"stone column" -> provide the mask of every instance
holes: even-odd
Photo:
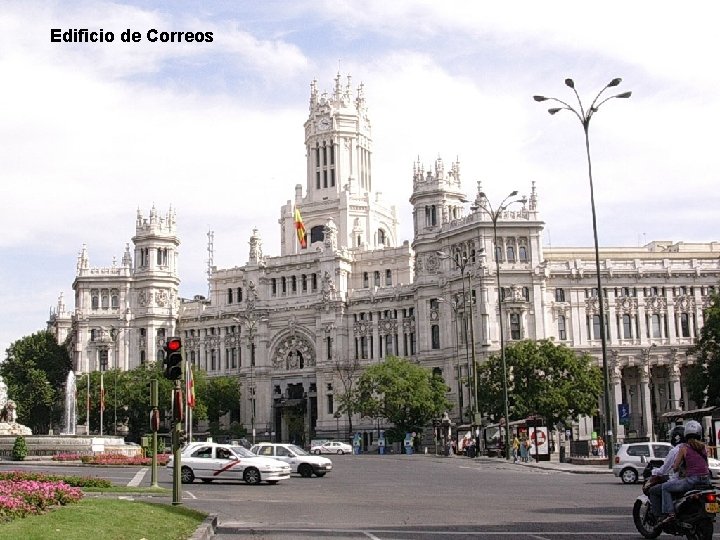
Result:
[[[671,410],[680,410],[681,391],[680,376],[680,368],[677,356],[677,348],[670,348],[670,363],[668,367],[668,377],[670,384],[670,393],[669,397]]]
[[[643,352],[642,364],[639,368],[642,413],[643,419],[643,436],[649,437],[652,441],[653,437],[653,420],[650,390],[650,385],[651,369],[649,359],[649,350],[645,349]]]
[[[619,352],[613,349],[610,353],[609,373],[610,383],[610,395],[612,396],[611,411],[611,415],[613,419],[613,429],[616,441],[621,441],[625,439],[625,428],[620,422],[617,405],[623,403],[622,388],[622,368],[620,364]]]

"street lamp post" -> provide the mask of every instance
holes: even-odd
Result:
[[[553,115],[562,110],[568,110],[576,116],[583,127],[588,168],[594,242],[598,303],[600,323],[603,381],[604,407],[604,420],[606,431],[608,463],[610,469],[613,465],[614,444],[613,439],[613,426],[610,403],[609,378],[607,356],[607,339],[605,325],[605,310],[600,271],[600,265],[596,216],[589,136],[589,126],[593,115],[605,102],[615,98],[625,99],[631,97],[632,92],[628,91],[599,99],[608,88],[617,87],[621,82],[622,78],[614,78],[601,89],[592,102],[589,108],[585,109],[575,87],[574,81],[568,77],[564,82],[574,93],[578,103],[578,109],[574,108],[564,101],[553,97],[546,97],[539,94],[532,97],[536,102],[553,101],[563,106],[548,109],[549,114]]]
[[[465,271],[468,261],[467,257],[459,254],[455,257],[451,257],[442,251],[438,251],[437,254],[441,259],[452,259],[460,270],[462,281],[463,307],[468,306],[470,333],[469,340],[472,365],[468,365],[468,377],[470,377],[469,385],[472,389],[470,399],[471,423],[475,423],[477,410],[477,389],[476,366],[476,357],[474,333],[474,326],[472,298],[472,290],[469,273],[468,276],[468,291],[470,298],[467,297],[465,286]],[[468,348],[467,345],[468,337],[466,332],[466,357]]]
[[[497,223],[499,218],[509,205],[519,202],[524,202],[526,199],[519,199],[509,200],[518,195],[518,191],[512,191],[501,203],[495,210],[493,208],[486,196],[483,192],[478,193],[481,200],[477,205],[489,214],[492,221],[496,269],[496,274],[500,337],[500,347],[502,374],[505,426],[505,455],[506,459],[510,460],[510,427],[507,368],[506,364],[504,334],[504,321],[502,313],[502,300],[500,274],[500,251],[497,236]]]
[[[459,423],[462,424],[464,417],[463,409],[464,399],[461,383],[461,367],[459,353],[459,330],[458,325],[459,309],[460,307],[457,299],[449,300],[440,296],[437,301],[449,304],[453,311],[454,317],[455,346],[456,370],[458,401]],[[469,355],[469,350],[466,341],[466,361],[469,365],[469,361],[467,358]]]

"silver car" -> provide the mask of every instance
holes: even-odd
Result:
[[[643,471],[650,460],[664,460],[672,447],[671,443],[663,442],[639,442],[637,443],[626,443],[621,445],[615,457],[613,468],[613,472],[615,476],[620,478],[624,484],[632,484],[642,478]]]

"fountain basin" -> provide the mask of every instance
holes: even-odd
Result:
[[[102,453],[120,454],[130,456],[142,456],[142,448],[135,444],[126,444],[123,438],[115,436],[58,435],[25,435],[25,439],[28,451],[27,456],[52,456],[58,454],[68,454],[91,455]],[[0,459],[11,459],[16,436],[0,435]]]

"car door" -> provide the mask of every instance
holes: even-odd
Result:
[[[186,463],[192,469],[195,476],[199,478],[207,478],[212,477],[215,468],[213,451],[213,447],[210,445],[202,445],[194,449],[191,453]]]
[[[298,462],[297,457],[287,448],[283,446],[276,446],[275,449],[275,459],[288,463],[293,471],[297,472]]]
[[[213,462],[213,477],[219,480],[242,480],[243,464],[231,450],[223,447],[216,447]]]

